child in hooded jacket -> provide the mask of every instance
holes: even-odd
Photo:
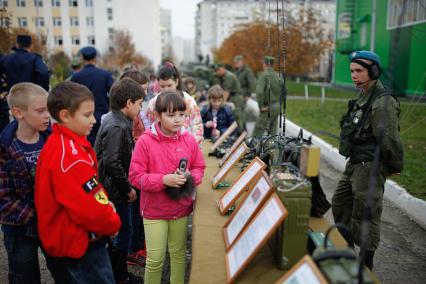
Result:
[[[175,92],[164,92],[158,96],[155,105],[155,113],[158,120],[138,139],[131,161],[129,173],[129,180],[135,187],[141,190],[140,201],[140,212],[143,218],[147,253],[147,258],[144,279],[146,283],[160,283],[167,246],[169,248],[171,267],[170,283],[184,283],[186,260],[186,243],[188,216],[193,210],[193,196],[183,196],[176,200],[170,197],[166,192],[166,187],[180,188],[184,185],[190,175],[195,186],[200,184],[204,174],[205,162],[196,140],[184,127],[186,105],[181,95]],[[186,173],[181,172],[178,168],[180,162],[183,158],[187,160]]]

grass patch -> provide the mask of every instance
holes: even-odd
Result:
[[[413,195],[426,201],[426,173],[424,170],[426,162],[426,104],[414,104],[402,101],[401,106],[402,111],[400,116],[401,136],[404,145],[405,157],[405,166],[401,176],[392,176],[392,179],[405,188]],[[287,101],[287,117],[295,123],[305,128],[334,146],[338,147],[338,140],[333,136],[338,136],[340,132],[339,124],[339,120],[346,110],[347,101],[326,101],[322,104],[319,100],[290,100]]]

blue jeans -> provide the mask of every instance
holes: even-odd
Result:
[[[131,209],[131,205],[128,203],[124,204],[120,204],[116,205],[116,212],[120,217],[122,225],[121,226],[119,230],[119,232],[117,236],[113,241],[113,245],[121,251],[127,255],[129,249],[130,241],[132,236]]]
[[[36,237],[31,237],[16,235],[18,236],[12,235],[4,234],[4,245],[7,252],[8,260],[8,279],[10,284],[19,283],[40,283],[40,275],[38,255],[38,249],[40,245],[40,240]]]
[[[80,259],[62,258],[52,257],[46,254],[46,263],[49,270],[56,283],[65,284],[73,283],[77,284],[90,284],[94,283],[105,284],[114,284],[115,282],[113,275],[110,259],[106,247],[106,240],[99,240],[90,244],[85,254]]]

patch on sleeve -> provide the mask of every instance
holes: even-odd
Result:
[[[99,185],[99,181],[97,179],[96,175],[95,175],[86,182],[82,185],[83,189],[88,193],[92,191],[94,189]]]
[[[100,204],[107,205],[109,202],[108,198],[105,193],[104,190],[101,190],[97,192],[94,196],[95,198]]]

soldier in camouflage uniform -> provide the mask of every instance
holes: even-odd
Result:
[[[279,99],[280,92],[279,79],[279,74],[273,69],[274,61],[274,57],[268,56],[264,57],[263,67],[264,71],[259,76],[256,86],[256,96],[260,111],[260,115],[257,119],[255,128],[253,134],[254,137],[261,137],[269,126],[270,134],[277,134],[278,119],[280,106]],[[269,110],[271,115],[268,117]]]
[[[380,75],[380,59],[375,53],[368,51],[357,51],[350,55],[350,69],[352,81],[362,91],[355,100],[350,101],[347,112],[340,121],[341,128],[339,152],[349,159],[332,199],[332,210],[335,222],[345,224],[348,229],[339,229],[342,234],[351,246],[355,244],[359,246],[362,244],[361,233],[361,226],[365,207],[367,203],[368,188],[375,150],[378,145],[379,135],[383,135],[380,147],[380,164],[376,177],[374,195],[370,197],[373,202],[371,210],[371,220],[368,237],[364,254],[364,264],[372,270],[374,253],[378,246],[380,238],[380,225],[382,210],[382,202],[386,178],[391,175],[401,173],[403,166],[403,149],[399,132],[399,122],[400,106],[399,101],[386,90],[378,79]]]
[[[235,120],[238,124],[238,128],[241,133],[244,127],[244,101],[240,84],[236,76],[231,72],[225,69],[225,66],[222,64],[217,64],[215,68],[215,73],[212,77],[211,86],[218,84],[225,90],[224,96],[226,101],[230,101],[234,104],[234,108]]]
[[[256,80],[252,71],[248,66],[244,64],[244,60],[242,55],[238,55],[234,57],[234,62],[235,74],[237,77],[240,83],[243,95],[243,96],[247,96],[250,97],[255,90]]]

